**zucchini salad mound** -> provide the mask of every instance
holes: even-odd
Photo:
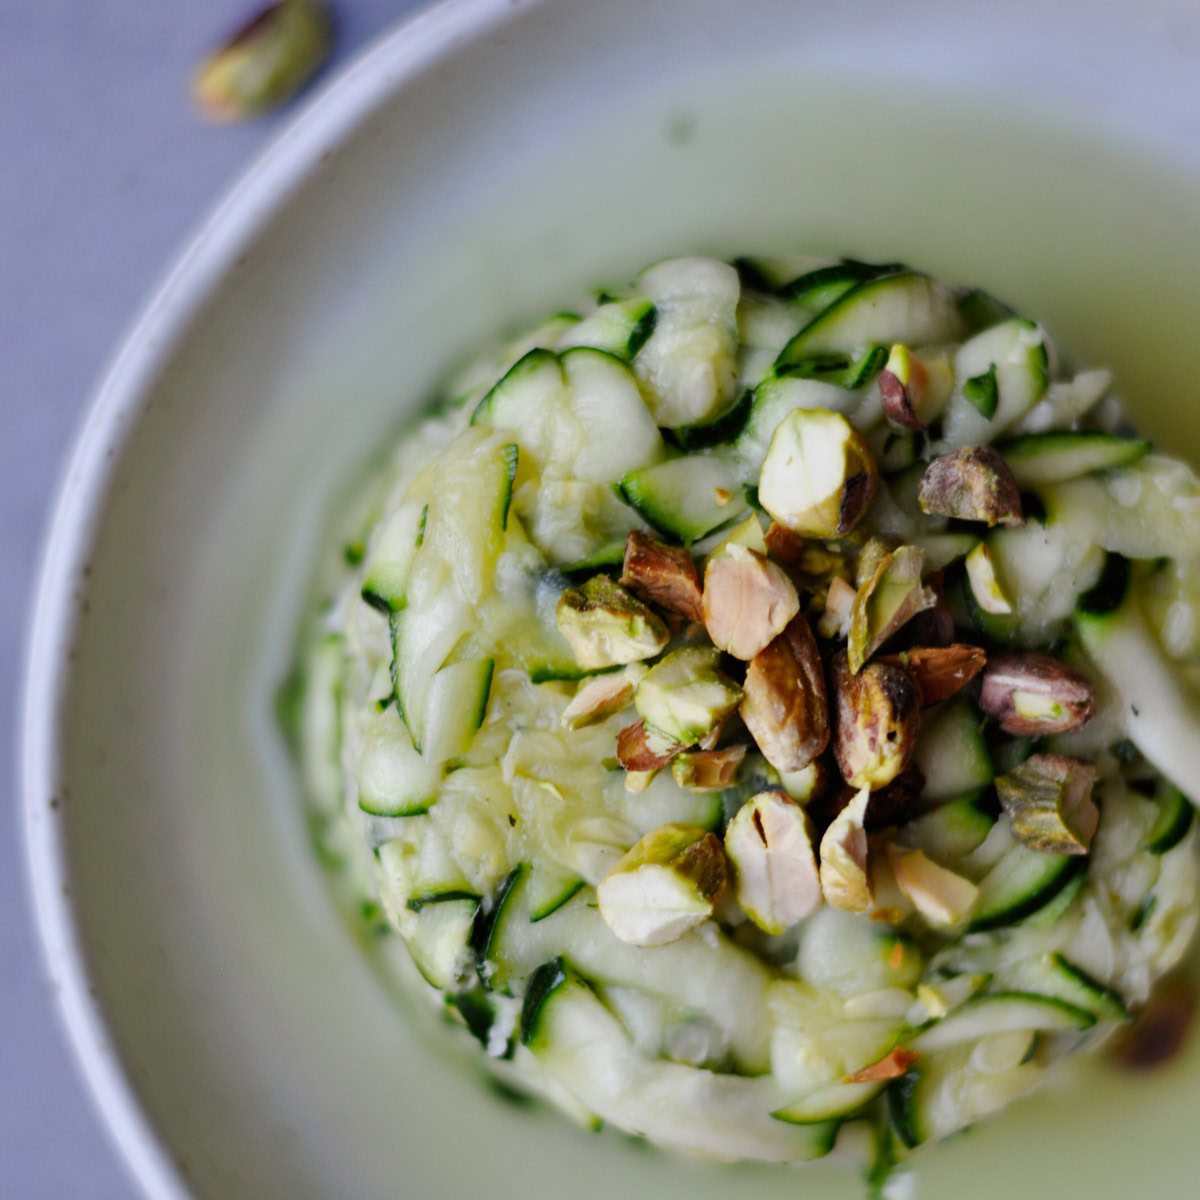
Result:
[[[954,289],[908,267],[802,258],[676,259],[653,264],[628,288],[604,291],[578,313],[560,313],[468,371],[360,484],[318,581],[285,705],[317,844],[382,942],[400,949],[411,977],[502,1077],[596,1127],[604,1123],[689,1155],[788,1162],[856,1156],[878,1179],[919,1144],[948,1136],[1030,1091],[1063,1057],[1094,1047],[1148,1001],[1157,979],[1181,959],[1198,920],[1195,810],[1200,778],[1200,486],[1189,469],[1131,434],[1104,370],[1069,371],[1043,328],[978,290]]]

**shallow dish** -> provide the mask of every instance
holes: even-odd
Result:
[[[1083,357],[1112,365],[1141,427],[1196,461],[1200,432],[1183,421],[1200,361],[1192,299],[1200,266],[1200,14],[1178,3],[1042,5],[1023,0],[977,14],[933,0],[903,11],[869,0],[842,6],[664,0],[629,6],[461,0],[434,8],[378,46],[317,99],[209,220],[125,345],[91,413],[67,475],[44,565],[28,668],[23,780],[38,913],[68,1024],[94,1091],[147,1193],[155,1197],[466,1196],[504,1181],[507,1195],[723,1194],[734,1184],[781,1195],[798,1181],[786,1171],[695,1167],[570,1130],[552,1116],[504,1106],[437,1052],[428,1028],[405,1020],[335,916],[310,855],[270,697],[286,666],[319,523],[341,481],[425,397],[461,350],[657,253],[794,247],[906,256],[950,278],[982,282],[1042,317]],[[1200,1046],[1186,1060],[1139,1084],[1096,1071],[923,1158],[922,1195],[1048,1195],[1064,1176],[1093,1197],[1191,1194],[1190,1111],[1200,1091]],[[814,1196],[856,1195],[857,1181],[823,1169],[802,1178]]]

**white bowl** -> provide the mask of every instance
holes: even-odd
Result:
[[[27,679],[23,783],[38,914],[66,1020],[90,1083],[148,1195],[249,1200],[373,1197],[715,1195],[744,1184],[764,1195],[856,1196],[860,1185],[840,1174],[688,1166],[499,1102],[403,1017],[334,916],[309,848],[271,713],[271,691],[285,670],[316,534],[338,483],[423,399],[454,358],[507,325],[670,251],[808,248],[902,257],[958,280],[980,281],[1046,319],[1079,356],[1113,363],[1144,427],[1195,453],[1200,430],[1180,420],[1200,369],[1194,282],[1200,274],[1200,10],[1185,1],[944,3],[663,0],[602,4],[578,0],[449,0],[397,31],[326,89],[211,216],[131,335],[93,407],[66,478],[44,566]],[[1196,1048],[1185,1063],[1136,1085],[1096,1072],[922,1158],[922,1195],[1049,1196],[1065,1181],[1092,1198],[1193,1196],[1192,1107],[1200,1093]]]

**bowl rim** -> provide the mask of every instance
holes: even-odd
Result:
[[[18,723],[18,786],[24,834],[24,864],[43,965],[78,1070],[110,1136],[142,1193],[154,1200],[194,1200],[195,1195],[129,1077],[89,975],[72,893],[61,796],[60,743],[71,672],[69,662],[86,594],[85,578],[104,498],[113,482],[122,448],[134,435],[147,391],[186,336],[191,323],[271,219],[373,112],[425,71],[548,0],[436,0],[396,23],[348,61],[257,155],[198,224],[126,332],[92,394],[60,472],[27,610]]]

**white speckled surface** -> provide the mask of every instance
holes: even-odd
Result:
[[[184,87],[194,59],[253,6],[253,0],[179,0],[167,5],[127,0],[0,0],[0,281],[0,354],[4,363],[0,426],[0,674],[0,769],[6,803],[0,828],[0,1193],[7,1200],[128,1200],[137,1193],[86,1096],[63,1036],[31,924],[14,786],[13,739],[22,640],[33,572],[52,494],[83,407],[130,321],[194,225],[281,125],[280,117],[243,127],[215,129],[194,119]],[[411,0],[339,0],[340,34],[334,65],[419,4]]]

